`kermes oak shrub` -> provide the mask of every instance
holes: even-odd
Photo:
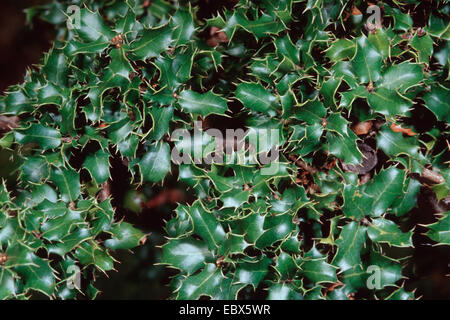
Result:
[[[449,71],[449,4],[445,1],[401,1],[287,0],[194,1],[86,0],[62,0],[26,10],[29,22],[38,17],[56,26],[57,35],[51,50],[44,57],[40,65],[29,69],[22,84],[10,87],[0,101],[1,147],[12,150],[12,161],[18,162],[18,181],[0,183],[0,298],[29,298],[36,291],[54,298],[71,299],[80,292],[93,299],[98,293],[93,284],[97,273],[115,269],[114,250],[130,249],[146,242],[146,235],[130,223],[117,219],[111,200],[111,185],[125,182],[110,180],[110,159],[119,158],[128,168],[134,185],[163,183],[165,179],[176,179],[195,194],[195,200],[180,204],[166,226],[167,241],[162,248],[161,263],[180,271],[170,282],[174,299],[195,299],[205,296],[215,299],[259,298],[262,291],[270,299],[415,299],[416,295],[405,288],[408,261],[413,253],[416,232],[426,233],[430,245],[450,245],[450,216],[448,212],[448,191],[450,187],[448,124],[450,116]],[[424,226],[413,214],[421,187],[433,190],[437,209],[428,213],[431,222]],[[218,157],[215,147],[231,141],[207,133],[209,129],[240,129],[245,132],[242,140],[231,138],[232,149]],[[176,129],[195,134],[193,141],[173,136]],[[214,155],[213,161],[185,161],[195,158],[196,147],[200,147],[200,159]],[[184,162],[173,161],[175,150]],[[269,163],[261,161],[261,156],[272,159]]]

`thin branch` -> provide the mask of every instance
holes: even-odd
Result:
[[[110,186],[110,182],[108,179],[107,181],[101,184],[100,187],[101,188],[98,194],[98,199],[101,203],[109,198],[110,198],[111,194]]]
[[[309,165],[305,162],[299,158],[296,158],[295,155],[290,155],[289,158],[292,161],[299,167],[306,171],[312,175],[316,173],[317,173],[317,169]]]

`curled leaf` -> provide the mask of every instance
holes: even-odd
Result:
[[[408,128],[404,128],[400,125],[393,123],[392,124],[390,127],[393,132],[400,132],[409,136],[413,136],[417,135],[412,129]]]

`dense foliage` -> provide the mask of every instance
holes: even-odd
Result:
[[[413,250],[413,237],[417,227],[411,214],[422,186],[433,189],[441,208],[447,205],[450,185],[448,123],[450,118],[449,67],[449,4],[445,1],[390,1],[374,3],[381,9],[381,23],[369,22],[366,1],[322,0],[255,0],[225,1],[212,16],[199,9],[196,1],[82,0],[58,1],[26,11],[30,22],[37,16],[56,26],[57,34],[53,47],[44,57],[40,66],[29,68],[22,84],[10,87],[0,101],[1,147],[13,150],[13,159],[20,162],[17,184],[0,183],[0,298],[29,298],[34,290],[61,299],[76,298],[78,290],[93,299],[98,293],[93,284],[97,273],[114,270],[113,251],[145,244],[146,235],[128,222],[116,219],[109,186],[123,182],[110,180],[110,159],[119,158],[128,168],[135,185],[160,183],[172,176],[192,191],[195,200],[180,204],[166,226],[167,242],[162,248],[162,263],[180,272],[170,281],[174,299],[195,299],[205,296],[215,299],[258,298],[265,289],[269,299],[405,299],[418,298],[404,288],[405,266]],[[175,165],[171,160],[171,152],[176,146],[184,155],[195,156],[184,140],[171,139],[173,130],[183,128],[193,132],[196,120],[204,126],[195,144],[212,153],[216,140],[204,131],[209,128],[251,129],[247,135],[265,136],[269,129],[278,133],[278,139],[268,138],[261,153],[278,152],[278,170],[263,172],[264,164],[236,161],[244,156],[241,149],[233,149],[234,160],[229,163],[194,163]],[[447,208],[434,217],[426,232],[430,245],[450,245],[450,216]],[[81,289],[68,284],[76,265],[82,272]],[[369,286],[372,270],[379,270],[376,289]]]

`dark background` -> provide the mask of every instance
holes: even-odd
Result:
[[[163,189],[151,189],[140,190],[136,193],[123,193],[127,186],[120,185],[113,187],[114,204],[117,209],[117,215],[134,224],[146,232],[151,233],[145,245],[134,250],[134,253],[128,252],[119,252],[114,255],[121,263],[116,266],[118,272],[111,272],[107,276],[100,276],[95,285],[102,291],[98,299],[168,299],[171,290],[167,286],[170,277],[174,272],[162,266],[155,265],[162,251],[157,246],[164,244],[164,220],[170,219],[175,204],[171,201],[145,209],[139,213],[128,210],[127,201],[139,199],[146,201],[154,199],[158,193],[169,193],[181,188],[175,181],[168,181]],[[0,82],[0,94],[4,93],[8,86],[22,82],[26,68],[39,63],[43,53],[50,49],[55,32],[52,26],[36,19],[33,23],[33,28],[26,25],[25,16],[23,9],[37,4],[45,3],[45,0],[2,0],[0,12],[0,61],[1,65]],[[412,261],[406,268],[415,276],[406,282],[409,289],[418,288],[416,292],[417,297],[421,296],[425,299],[450,299],[450,279],[447,275],[450,255],[450,247],[433,247],[428,244],[426,238],[416,233],[414,241],[415,248]],[[424,224],[433,213],[432,196],[424,190],[420,194],[418,206],[411,214],[416,218],[414,222]],[[12,170],[8,160],[10,154],[0,149],[0,176],[5,177],[9,175]],[[112,174],[115,181],[128,181],[126,170],[120,163],[112,163]],[[185,197],[181,189],[181,197]]]
[[[25,25],[25,16],[23,9],[33,5],[41,4],[46,1],[38,0],[2,0],[0,10],[0,62],[1,66],[0,87],[0,93],[2,93],[11,85],[22,82],[27,67],[39,63],[43,53],[49,49],[54,36],[54,29],[49,25],[36,19],[33,30]]]

